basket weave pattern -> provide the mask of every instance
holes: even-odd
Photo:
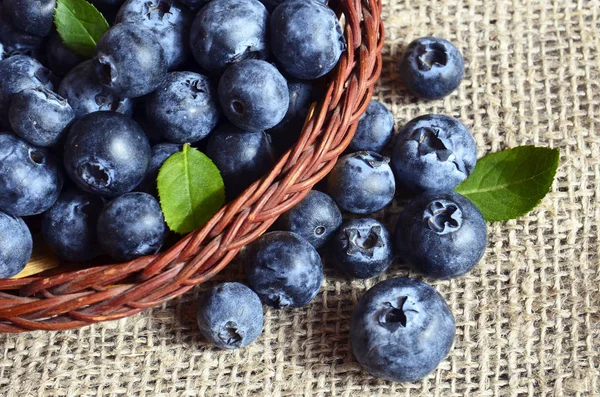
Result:
[[[340,0],[331,5],[337,13],[345,18],[345,34],[349,49],[343,54],[337,67],[330,76],[325,96],[311,111],[299,142],[283,156],[268,175],[255,183],[233,202],[225,206],[201,229],[186,236],[166,252],[121,264],[101,266],[66,272],[48,277],[32,277],[14,280],[0,280],[0,332],[20,332],[34,330],[62,330],[80,327],[97,322],[123,318],[160,304],[180,295],[215,275],[233,259],[243,246],[258,238],[272,225],[279,215],[297,204],[331,169],[352,138],[357,122],[371,99],[373,88],[381,71],[381,52],[384,38],[380,0]]]

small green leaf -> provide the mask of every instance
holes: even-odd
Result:
[[[90,58],[93,56],[96,45],[101,36],[109,29],[109,24],[101,13],[91,4],[85,0],[57,0],[57,5],[55,10],[54,19],[57,31],[65,45],[74,52],[83,57]]]
[[[517,218],[527,213],[537,206],[548,192],[553,182],[558,165],[560,153],[558,149],[554,149],[530,146],[521,146],[516,148],[490,154],[478,160],[475,169],[471,174],[455,191],[469,198],[479,209],[487,221],[503,221]]]
[[[225,190],[223,180],[219,171],[212,161],[204,154],[186,144],[181,152],[176,153],[167,159],[160,169],[157,182],[161,205],[167,224],[171,230],[177,233],[184,234],[200,228],[222,207],[225,201]]]

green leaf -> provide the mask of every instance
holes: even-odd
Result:
[[[83,57],[90,58],[93,56],[96,45],[101,36],[109,29],[109,24],[101,13],[91,4],[85,0],[57,0],[57,5],[55,10],[54,19],[57,31],[65,45],[74,52]]]
[[[186,144],[181,152],[176,153],[167,159],[160,169],[157,182],[161,205],[167,224],[171,230],[177,233],[184,234],[202,227],[223,205],[225,201],[225,190],[223,180],[219,171],[212,161],[204,154]]]
[[[479,209],[487,221],[503,221],[517,218],[527,213],[537,206],[548,192],[553,182],[558,165],[560,153],[558,149],[554,149],[530,146],[521,146],[516,148],[490,154],[478,160],[475,169],[471,174],[455,191],[469,198]]]

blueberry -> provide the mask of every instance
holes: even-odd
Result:
[[[338,267],[347,274],[353,277],[363,279],[374,277],[386,271],[392,263],[394,258],[394,252],[391,237],[385,225],[375,219],[365,218],[347,221],[343,224],[333,240],[333,249]]]
[[[240,128],[250,131],[261,131],[273,127],[283,120],[289,106],[289,94],[286,80],[273,65],[261,60],[244,60],[229,67],[223,74],[219,82],[218,93],[221,106],[225,115],[232,123]]]
[[[278,231],[265,234],[249,246],[245,264],[246,277],[251,287],[260,297],[264,303],[277,309],[287,307],[301,307],[307,305],[315,298],[319,291],[324,277],[321,259],[315,248],[306,240],[295,233]]]
[[[26,89],[14,95],[12,101],[9,111],[9,120],[14,132],[22,138],[34,145],[45,147],[49,147],[58,143],[62,136],[66,128],[74,118],[74,113],[71,107],[66,100],[43,86],[34,88]]]
[[[136,98],[152,92],[160,86],[166,76],[168,64],[165,52],[155,33],[139,24],[122,23],[112,27],[102,36],[97,45],[93,61],[100,80],[103,84],[109,87],[118,95],[122,97]]]
[[[396,237],[398,246],[401,253],[417,270],[430,277],[445,279],[461,276],[471,270],[483,257],[487,244],[487,232],[486,223],[481,213],[471,201],[459,194],[452,192],[428,192],[417,197],[406,206],[397,223],[396,230]]]
[[[23,220],[0,211],[0,278],[9,278],[14,276],[24,269],[24,268],[31,258],[33,246],[31,233]]]
[[[333,235],[342,223],[342,216],[340,210],[332,199],[326,194],[315,190],[311,190],[306,197],[290,210],[283,214],[278,220],[280,229],[293,232],[303,237],[316,248],[323,246]]]
[[[42,234],[46,243],[56,255],[67,261],[74,262],[85,262],[95,258],[102,253],[97,238],[97,221],[104,204],[102,199],[77,189],[71,189],[62,193],[56,203],[42,216]]]
[[[170,70],[176,68],[186,61],[188,55],[189,41],[189,29],[192,21],[190,12],[185,7],[181,7],[175,0],[127,0],[121,7],[115,19],[115,23],[127,23],[140,24],[154,32],[165,52]]]
[[[271,25],[272,49],[273,54],[279,63],[287,73],[296,78],[309,80],[318,78],[330,72],[336,65],[342,53],[346,48],[346,42],[336,15],[331,9],[321,2],[309,0],[289,0],[276,7],[270,18]]]
[[[197,315],[197,321],[200,331],[209,342],[222,349],[236,349],[244,347],[255,341],[263,330],[263,308],[259,297],[249,287],[237,282],[227,282],[218,285],[203,294],[200,300]]]
[[[8,113],[11,99],[14,94],[26,89],[40,86],[44,86],[49,89],[54,88],[51,79],[51,72],[36,60],[30,57],[22,55],[17,55],[0,61],[0,90],[0,127],[6,125],[8,121]]]
[[[119,113],[111,112],[96,112],[83,117],[73,124],[67,138],[65,145],[64,161],[67,172],[71,178],[80,189],[92,193],[110,197],[118,196],[132,190],[141,183],[147,171],[151,157],[151,149],[148,139],[139,125],[129,118]]]
[[[391,202],[395,193],[395,180],[389,164],[389,159],[376,153],[363,151],[349,154],[340,158],[328,177],[327,184],[329,193],[341,209],[357,214],[367,214],[375,212],[383,208]]]
[[[64,182],[63,173],[55,157],[46,149],[36,147],[10,134],[0,133],[0,210],[15,216],[28,216],[40,214],[52,206],[58,198]]]
[[[163,213],[157,200],[150,194],[138,192],[125,194],[107,203],[99,216],[97,228],[98,238],[104,251],[115,260],[125,262],[143,256],[157,253],[160,249],[167,234]]]
[[[53,32],[48,39],[46,46],[46,56],[49,67],[55,75],[62,77],[66,76],[73,68],[84,61],[84,59],[66,47],[59,35],[55,32]]]
[[[56,5],[56,0],[11,0],[4,2],[4,11],[8,20],[19,30],[35,36],[44,37],[49,35],[53,25],[54,12]]]
[[[221,73],[230,65],[245,59],[266,59],[269,53],[267,42],[267,30],[268,13],[264,6],[257,0],[221,0],[210,2],[203,7],[196,17],[192,25],[190,42],[193,55],[200,66],[212,73]]]
[[[165,80],[157,90],[149,96],[146,102],[146,115],[149,120],[166,140],[177,143],[194,143],[206,137],[216,126],[219,120],[219,111],[216,93],[207,77],[196,73],[188,72],[174,72],[169,74]]]
[[[394,117],[391,111],[383,104],[373,99],[369,105],[366,111],[360,119],[355,135],[348,148],[352,151],[369,151],[381,153],[393,136],[394,128]]]
[[[436,190],[443,191],[451,191],[470,175],[474,168],[477,160],[477,150],[475,142],[467,128],[458,120],[450,116],[433,114],[418,117],[412,120],[403,127],[397,135],[392,157],[392,163],[399,185],[409,192],[417,193]]]
[[[421,281],[405,278],[395,278],[383,281],[375,285],[360,298],[354,310],[350,326],[350,340],[353,354],[362,367],[369,373],[374,376],[398,382],[412,382],[420,379],[431,373],[448,354],[452,346],[455,334],[455,321],[451,311],[444,299],[433,287]]]
[[[110,89],[102,84],[98,78],[92,61],[88,60],[80,64],[70,71],[62,81],[59,87],[58,93],[67,100],[73,109],[77,118],[82,117],[87,114],[99,111],[113,111],[129,115],[133,115],[134,105],[132,100],[127,98],[121,97],[116,94]]]
[[[409,92],[416,96],[427,99],[437,99],[447,96],[459,86],[464,74],[464,63],[462,55],[453,44],[443,39],[434,37],[422,37],[411,42],[405,51],[401,60],[399,70],[400,76]]]
[[[232,199],[236,197],[257,180],[265,174],[270,171],[275,162],[270,137],[265,132],[248,132],[226,124],[217,128],[213,134],[209,137],[206,149],[206,154],[215,164],[220,171],[224,181],[228,198]]]
[[[172,155],[182,150],[183,145],[170,143],[162,143],[152,146],[152,154],[150,164],[143,181],[136,190],[146,192],[152,194],[156,194],[156,184],[159,171],[164,162]]]
[[[35,58],[39,58],[41,54],[41,48],[43,44],[43,38],[29,34],[18,29],[13,25],[12,20],[9,16],[6,10],[13,1],[0,2],[0,47],[3,49],[0,52],[0,59],[3,59],[18,55],[25,55]]]

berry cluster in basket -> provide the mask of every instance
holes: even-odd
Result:
[[[249,245],[242,255],[248,286],[235,282],[222,283],[207,291],[200,300],[197,319],[200,330],[209,341],[221,348],[232,349],[246,346],[260,335],[263,324],[262,303],[277,309],[301,307],[310,303],[320,290],[324,276],[322,261],[318,249],[326,248],[340,271],[351,278],[365,279],[381,275],[397,260],[407,263],[416,271],[430,278],[447,279],[461,276],[470,271],[483,257],[487,243],[487,227],[483,216],[473,203],[453,190],[471,174],[477,161],[477,149],[473,137],[464,125],[454,117],[437,114],[422,115],[406,123],[394,136],[394,117],[390,110],[379,101],[372,101],[359,123],[347,154],[341,157],[327,178],[323,191],[313,190],[298,204],[279,219],[274,229]],[[445,300],[432,286],[416,279],[396,278],[378,283],[359,299],[351,321],[350,340],[355,358],[372,375],[402,382],[418,380],[433,371],[449,352],[455,336],[455,319]],[[447,95],[457,87],[463,76],[463,59],[454,46],[444,40],[430,37],[417,40],[410,45],[404,55],[401,68],[408,90],[422,97],[437,98]],[[398,195],[412,198],[400,216],[392,233],[385,224],[369,216],[386,208]]]
[[[26,223],[39,224],[45,242],[63,261],[84,263],[104,254],[119,262],[158,252],[169,233],[157,194],[156,179],[162,163],[188,143],[204,151],[220,170],[230,200],[273,167],[277,153],[287,149],[298,137],[311,103],[317,99],[321,78],[333,69],[347,46],[337,16],[325,3],[315,0],[289,0],[285,2],[249,0],[184,1],[160,0],[93,1],[114,23],[101,36],[87,59],[74,42],[67,46],[68,28],[62,34],[60,10],[77,5],[67,13],[70,17],[88,9],[109,27],[100,13],[85,1],[38,0],[24,1],[0,0],[0,278],[12,277],[23,269],[32,254],[32,236]]]

